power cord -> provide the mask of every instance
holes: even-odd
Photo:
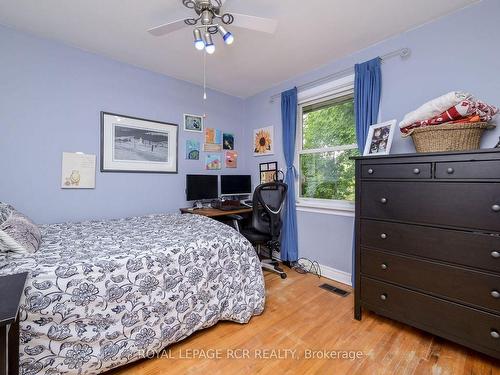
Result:
[[[322,274],[321,273],[321,268],[318,262],[313,260],[311,260],[308,258],[303,257],[298,259],[292,267],[297,273],[303,274],[310,273],[315,275],[319,277],[320,278]]]

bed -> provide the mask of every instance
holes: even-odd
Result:
[[[23,374],[97,374],[151,355],[201,329],[209,327],[221,320],[245,323],[264,310],[265,292],[262,271],[254,249],[246,239],[230,227],[203,216],[171,214],[139,217],[116,220],[58,224],[41,226],[42,240],[39,250],[34,254],[0,253],[0,275],[26,271],[30,272],[21,303],[20,318],[20,364]]]

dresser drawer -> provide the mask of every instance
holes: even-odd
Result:
[[[468,228],[496,232],[500,232],[500,183],[467,183],[433,182],[383,182],[367,181],[362,183],[360,208],[362,218],[402,221],[413,223],[423,223]]]
[[[395,283],[410,288],[428,292],[483,308],[489,309],[496,313],[500,313],[500,276],[485,273],[429,261],[361,248],[361,272],[364,276],[368,276]]]
[[[448,262],[487,270],[500,273],[500,236],[453,230],[449,230],[423,226],[371,220],[361,220],[360,235],[360,242],[362,246],[397,252],[405,254]]]
[[[500,359],[500,338],[495,338],[500,331],[500,316],[483,312],[437,298],[382,282],[363,277],[361,277],[361,302],[363,306],[379,314],[407,323],[416,327],[482,351]]]
[[[363,165],[361,173],[363,178],[368,179],[431,179],[431,163],[413,163],[411,164],[387,164],[367,165]]]
[[[441,179],[500,179],[500,160],[492,160],[490,161],[473,161],[451,162],[442,162],[436,163],[436,178]]]

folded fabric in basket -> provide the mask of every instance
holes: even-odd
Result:
[[[403,119],[399,124],[400,128],[404,128],[414,123],[432,118],[439,115],[450,108],[455,106],[465,100],[472,96],[468,93],[460,91],[453,91],[427,102],[414,111],[411,112],[405,115]]]
[[[437,116],[421,121],[416,122],[400,129],[404,136],[408,136],[416,128],[428,126],[439,125],[446,123],[455,122],[462,120],[461,122],[472,122],[471,118],[476,119],[476,122],[481,121],[488,122],[499,112],[497,108],[481,101],[475,100],[471,97],[469,100],[465,100],[441,113]]]

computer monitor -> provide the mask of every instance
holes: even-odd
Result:
[[[218,198],[218,175],[186,175],[186,201],[198,201]]]
[[[248,195],[252,194],[252,190],[251,175],[221,175],[221,195],[224,196]]]

